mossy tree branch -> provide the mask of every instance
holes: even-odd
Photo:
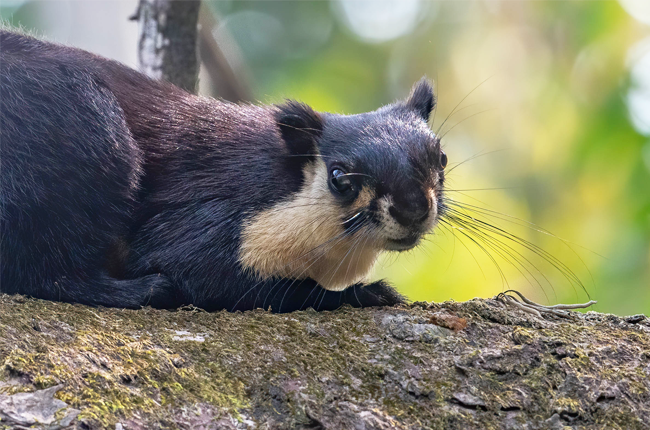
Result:
[[[624,318],[592,312],[585,314],[572,313],[573,319],[543,319],[504,307],[494,300],[475,300],[465,303],[419,304],[394,308],[351,309],[318,313],[310,311],[279,315],[260,310],[246,313],[207,313],[194,308],[176,311],[104,309],[27,299],[19,296],[0,296],[0,427],[17,425],[17,415],[8,405],[25,391],[53,411],[46,426],[41,412],[40,424],[23,420],[22,426],[130,429],[173,428],[267,428],[470,429],[503,428],[549,429],[570,426],[577,428],[644,429],[650,422],[650,320],[643,316]]]

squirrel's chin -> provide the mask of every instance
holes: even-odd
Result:
[[[387,239],[384,246],[384,249],[390,251],[404,251],[409,250],[415,247],[419,244],[421,237],[419,234],[414,236],[408,236],[404,238],[400,239]]]

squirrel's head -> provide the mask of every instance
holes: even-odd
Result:
[[[265,267],[259,261],[248,265],[264,276],[285,276],[299,279],[311,277],[327,289],[340,290],[363,279],[382,250],[399,251],[414,248],[425,234],[432,230],[441,212],[446,155],[441,150],[440,140],[426,125],[435,104],[433,88],[424,78],[414,86],[407,100],[385,106],[376,111],[355,115],[319,114],[306,105],[290,101],[278,107],[276,118],[291,157],[300,162],[304,177],[302,190],[282,204],[295,209],[289,219],[285,210],[283,220],[275,219],[276,208],[267,216],[258,217],[248,226],[249,237],[273,224],[282,224],[281,244],[274,247],[276,257],[281,247],[287,251],[285,256]],[[261,248],[245,250],[243,255],[252,258]],[[272,235],[278,237],[278,230]]]
[[[318,178],[326,181],[326,187],[334,202],[338,205],[342,226],[350,233],[370,228],[375,243],[387,250],[406,250],[416,245],[422,236],[432,229],[441,209],[445,167],[448,159],[441,149],[440,141],[429,128],[427,124],[436,102],[432,87],[427,80],[423,79],[413,87],[411,94],[406,101],[389,105],[373,112],[355,115],[317,114],[306,105],[290,102],[282,106],[280,121],[284,136],[296,156],[311,155],[314,163],[326,171],[326,179],[322,173]]]

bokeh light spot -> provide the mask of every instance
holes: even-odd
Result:
[[[413,30],[417,22],[421,6],[421,0],[390,0],[370,1],[348,0],[338,0],[336,10],[351,31],[364,41],[378,43],[391,40],[407,34]]]

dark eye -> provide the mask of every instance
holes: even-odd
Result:
[[[338,168],[335,168],[331,171],[330,182],[333,188],[340,194],[344,194],[351,190],[352,186],[351,180],[344,171]]]
[[[446,168],[448,162],[447,155],[443,152],[441,152],[440,161],[441,166],[443,169]]]

